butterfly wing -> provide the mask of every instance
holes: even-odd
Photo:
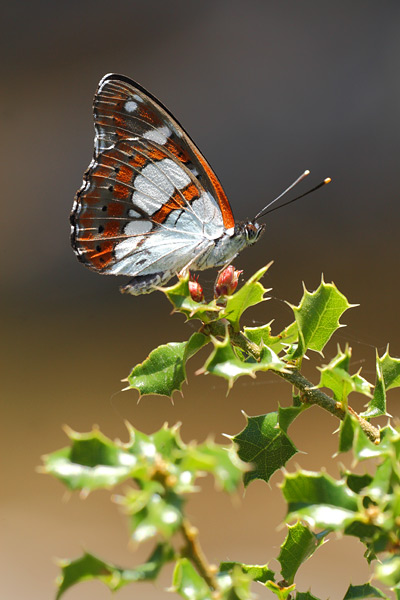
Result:
[[[167,109],[141,87],[123,76],[109,75],[101,80],[94,99],[95,141],[94,157],[84,177],[83,185],[77,194],[71,216],[73,247],[80,260],[97,272],[146,278],[157,273],[157,281],[166,280],[184,267],[196,256],[206,252],[225,231],[233,228],[235,223],[229,203],[217,178],[195,145]]]

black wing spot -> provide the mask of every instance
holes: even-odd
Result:
[[[103,206],[102,209],[103,212],[107,211],[107,206]]]
[[[114,188],[113,184],[112,186],[111,184],[108,188],[109,191],[112,192],[113,192]]]
[[[98,233],[99,233],[101,234],[104,230],[104,228],[101,224],[98,228]]]
[[[101,251],[101,246],[99,245],[96,246],[96,251],[99,252]]]

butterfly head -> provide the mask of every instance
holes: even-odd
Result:
[[[247,245],[251,245],[255,243],[260,237],[263,233],[265,229],[266,225],[264,224],[260,224],[254,221],[249,221],[242,224],[242,229],[246,237]]]

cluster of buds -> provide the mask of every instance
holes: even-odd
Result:
[[[237,270],[231,265],[230,265],[220,272],[214,286],[214,298],[217,299],[223,296],[228,296],[233,294],[237,288],[239,277],[243,271]],[[200,303],[204,301],[204,295],[202,287],[199,282],[197,277],[191,274],[190,273],[189,290],[192,300]]]
[[[243,271],[241,270],[236,270],[231,264],[222,271],[219,274],[214,287],[214,297],[218,298],[221,296],[225,296],[233,294],[237,288],[239,277]]]

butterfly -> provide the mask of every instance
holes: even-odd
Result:
[[[173,276],[190,269],[194,271],[226,266],[246,247],[254,244],[264,231],[266,225],[256,222],[264,209],[253,220],[236,223],[228,199],[216,175],[200,151],[172,114],[153,96],[141,86],[123,75],[109,74],[101,79],[95,94],[93,107],[95,131],[94,157],[84,175],[83,183],[76,195],[70,219],[72,246],[79,260],[90,269],[102,274],[124,275],[132,278],[121,290],[134,295],[149,293],[168,282]]]

